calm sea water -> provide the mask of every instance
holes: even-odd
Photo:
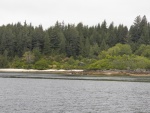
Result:
[[[0,113],[150,113],[150,82],[131,82],[113,81],[109,81],[75,80],[53,79],[37,79],[17,78],[0,78]]]

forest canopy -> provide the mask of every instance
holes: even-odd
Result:
[[[147,20],[146,16],[137,16],[129,29],[127,26],[121,24],[117,26],[114,26],[113,22],[108,26],[106,20],[94,26],[88,26],[81,23],[76,24],[78,25],[71,24],[67,24],[67,25],[63,22],[56,22],[54,26],[50,26],[48,29],[44,30],[41,24],[36,28],[30,24],[24,23],[23,25],[19,22],[15,24],[11,24],[0,26],[0,68],[24,68],[47,69],[51,68],[60,69],[72,69],[76,68],[81,69],[138,69],[136,68],[145,69],[150,69],[150,24]]]

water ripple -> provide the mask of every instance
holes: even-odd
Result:
[[[150,84],[142,82],[126,82],[106,81],[96,81],[74,80],[65,80],[43,79],[33,79],[11,78],[0,78],[0,113],[148,113],[150,110]]]

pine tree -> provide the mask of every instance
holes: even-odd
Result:
[[[66,46],[66,52],[67,56],[71,57],[69,56],[71,56],[75,57],[79,55],[80,51],[80,41],[79,43],[80,39],[79,34],[75,27],[74,26],[70,26],[69,24],[66,36],[67,41]]]
[[[105,41],[104,38],[100,46],[100,52],[104,50],[107,50],[108,48],[108,46],[107,46]]]
[[[141,31],[140,33],[141,29],[140,30],[141,17],[139,16],[138,15],[134,21],[134,25],[131,26],[130,31],[130,40],[135,43],[139,40],[141,36]]]
[[[44,38],[44,43],[43,52],[45,55],[49,55],[50,53],[50,39],[48,33],[46,31]]]
[[[108,33],[107,34],[108,36],[106,42],[110,47],[114,46],[117,42],[117,35],[116,37],[117,32],[117,28],[115,28],[113,23],[111,23],[108,29]]]
[[[64,54],[66,54],[66,39],[63,33],[63,32],[60,31],[58,34],[58,36],[60,40],[60,42],[59,46],[60,44],[59,49],[59,53]]]

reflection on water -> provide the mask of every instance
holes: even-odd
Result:
[[[121,76],[123,75],[119,76],[108,76],[104,75],[98,76],[82,75],[71,75],[55,74],[48,74],[32,73],[0,73],[0,77],[3,78],[27,78],[42,79],[58,79],[73,80],[87,80],[102,81],[119,81],[134,82],[150,82],[150,76],[141,76],[143,77],[135,76]]]
[[[148,113],[150,110],[150,83],[144,82],[133,82],[101,81],[94,81],[78,80],[48,79],[32,79],[12,78],[0,78],[0,113]]]

